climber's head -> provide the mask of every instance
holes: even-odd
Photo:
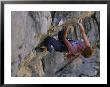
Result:
[[[82,55],[86,58],[90,58],[91,57],[93,53],[93,49],[91,47],[87,47],[83,50]]]

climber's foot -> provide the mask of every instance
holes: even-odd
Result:
[[[47,52],[47,48],[45,46],[43,49],[43,52]]]
[[[47,48],[45,47],[36,47],[35,50],[37,52],[46,52],[47,50]]]

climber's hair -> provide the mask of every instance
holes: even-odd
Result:
[[[93,49],[91,47],[87,47],[83,50],[82,55],[86,58],[90,58],[91,57],[93,53]]]

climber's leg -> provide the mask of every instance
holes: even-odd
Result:
[[[47,37],[49,38],[46,38],[42,44],[46,47],[48,48],[46,49],[50,52],[52,52],[54,49],[54,51],[58,51],[62,52],[64,48],[62,43],[58,40],[56,40],[56,39],[52,37]]]
[[[53,38],[49,36],[48,37],[44,39],[44,40],[41,44],[41,48],[42,46],[46,49],[43,49],[43,51],[47,51],[46,50],[50,52],[52,51],[51,46],[50,40]]]

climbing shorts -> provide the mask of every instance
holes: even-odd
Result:
[[[46,46],[48,51],[51,52],[54,50],[56,51],[63,52],[65,47],[64,46],[60,41],[55,39],[55,38],[49,36],[43,41],[43,45]]]

